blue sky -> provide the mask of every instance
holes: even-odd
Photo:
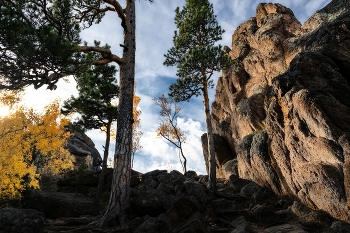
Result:
[[[136,81],[137,85],[136,94],[142,98],[139,107],[142,112],[141,119],[142,130],[144,134],[141,140],[142,150],[135,156],[134,169],[141,172],[145,172],[155,169],[182,170],[178,157],[178,151],[172,147],[163,139],[156,138],[156,130],[159,120],[159,109],[153,105],[152,98],[168,93],[168,88],[171,83],[176,81],[176,68],[163,66],[164,55],[171,46],[175,27],[174,23],[175,7],[185,5],[185,0],[156,0],[152,5],[148,1],[140,0],[137,4],[137,26]],[[179,122],[179,126],[184,130],[188,131],[187,142],[184,146],[184,153],[188,160],[188,169],[197,171],[199,173],[206,173],[200,140],[200,136],[205,132],[204,115],[202,101],[202,97],[197,97],[188,102],[180,103],[183,107]],[[252,0],[209,0],[213,3],[215,12],[219,23],[225,31],[221,45],[231,46],[231,37],[238,25],[254,16],[256,8],[260,1]],[[123,42],[122,37],[123,33],[120,26],[120,21],[115,13],[108,13],[99,25],[94,26],[82,32],[82,38],[91,44],[95,40],[99,40],[103,44],[108,43],[115,54],[120,55],[122,50],[119,45]],[[42,88],[38,90],[28,89],[25,99],[26,105],[41,109],[44,105],[58,97],[62,100],[67,99],[71,95],[76,95],[74,79],[70,79],[69,83],[60,80],[57,91],[49,91]],[[328,4],[330,0],[274,0],[269,2],[279,3],[292,9],[299,21],[303,23],[317,10]],[[95,130],[87,133],[95,143],[98,150],[103,154],[104,134]],[[115,146],[113,142],[109,153],[112,158]],[[214,89],[210,91],[211,102],[214,97]],[[220,74],[217,74],[214,78],[215,83]]]

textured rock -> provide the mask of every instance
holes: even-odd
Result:
[[[155,218],[156,217],[148,217],[143,221],[141,225],[136,228],[133,232],[136,233],[156,233],[171,232],[172,226],[170,220],[163,214],[159,216]]]
[[[76,159],[75,164],[76,169],[78,169],[82,164],[87,165],[87,167],[91,170],[93,170],[95,165],[96,166],[99,162],[97,161],[102,161],[102,159],[92,140],[84,133],[75,131],[77,132],[73,132],[71,137],[67,139],[67,148],[70,153],[74,155]]]
[[[347,232],[350,225],[341,221],[334,221],[326,212],[313,210],[300,203],[292,200],[285,196],[280,198],[269,189],[261,186],[251,181],[242,179],[235,175],[231,175],[228,179],[217,179],[218,191],[215,196],[209,196],[206,190],[208,176],[199,176],[194,171],[184,175],[176,171],[169,172],[157,170],[144,174],[134,172],[134,176],[139,177],[139,182],[134,182],[131,188],[131,207],[128,212],[130,221],[127,229],[117,230],[117,232],[137,232],[148,233],[179,232],[183,233],[198,232],[241,232],[259,233],[266,232],[274,233],[287,232],[301,233],[308,232],[320,232],[324,233]],[[115,225],[105,229],[94,229],[90,223],[96,222],[96,217],[84,215],[79,217],[67,217],[56,219],[45,219],[45,227],[44,232],[116,232]],[[56,212],[62,212],[62,206],[67,206],[66,201],[75,197],[74,202],[69,204],[76,210],[85,203],[85,199],[78,198],[69,194],[60,194],[61,201],[54,200],[58,194],[53,193],[51,199],[37,199],[43,209],[52,208],[51,202],[60,203],[61,207],[56,205]]]
[[[269,188],[279,195],[287,195],[300,201],[311,208],[325,211],[335,218],[350,223],[350,208],[348,204],[350,200],[350,67],[350,1],[333,0],[330,4],[318,11],[301,26],[291,10],[279,4],[258,4],[256,16],[239,26],[232,36],[232,49],[227,51],[236,62],[232,67],[224,71],[222,77],[218,80],[212,116],[214,132],[224,138],[238,163],[238,177],[254,181],[260,185]],[[225,176],[229,177],[229,169],[225,168],[219,163],[218,174],[225,172]]]
[[[148,215],[153,216],[157,216],[162,213],[164,212],[163,206],[161,200],[155,194],[155,192],[144,192],[143,195],[138,195],[132,199],[131,206],[134,209],[138,209],[137,213],[140,216]]]
[[[27,194],[24,200],[27,208],[35,209],[45,214],[45,217],[50,218],[75,217],[83,215],[87,215],[92,213],[91,207],[92,205],[92,200],[84,197],[80,195],[72,193],[67,193],[45,192],[34,191]]]
[[[303,230],[301,227],[289,224],[280,224],[282,225],[273,226],[266,228],[266,232],[271,233],[279,233],[283,232],[290,233],[307,233],[307,231]]]
[[[24,209],[8,208],[0,209],[0,232],[5,233],[42,233],[44,229],[44,214],[36,210],[32,209]]]
[[[217,167],[216,172],[217,170],[217,178],[227,178],[231,175],[233,174],[237,174],[237,166],[234,165],[237,164],[237,160],[235,163],[234,160],[236,157],[229,145],[223,137],[217,134],[213,135],[215,150],[215,154]],[[203,147],[203,153],[207,169],[208,167],[208,153],[207,134],[203,134],[201,138],[201,140]]]
[[[331,228],[334,232],[341,233],[346,233],[350,232],[350,228],[349,224],[343,223],[345,222],[338,221],[334,221],[331,226]]]

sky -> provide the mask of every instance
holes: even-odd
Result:
[[[143,0],[138,0],[136,4],[136,16],[137,20],[136,27],[136,73],[135,77],[136,85],[136,94],[142,99],[138,108],[142,111],[141,118],[141,130],[143,134],[141,141],[142,150],[135,155],[133,169],[143,173],[156,169],[177,170],[182,171],[177,149],[173,147],[163,139],[156,137],[156,132],[159,122],[159,108],[153,104],[152,98],[168,94],[170,84],[176,82],[176,67],[167,67],[163,65],[164,55],[172,46],[172,39],[175,31],[174,16],[176,7],[181,7],[185,4],[185,0],[155,0],[153,4]],[[182,109],[178,122],[179,127],[187,132],[187,140],[183,147],[187,160],[188,170],[193,170],[200,174],[206,174],[205,166],[200,137],[206,130],[202,100],[202,96],[180,103]],[[220,25],[225,31],[223,38],[219,43],[224,46],[231,46],[231,37],[237,27],[242,23],[255,16],[256,7],[262,1],[252,0],[210,0],[214,7],[214,11]],[[111,12],[106,14],[101,23],[83,31],[80,36],[91,45],[96,39],[103,44],[109,43],[114,54],[121,55],[121,47],[118,45],[123,43],[123,33],[116,13]],[[69,78],[69,82],[60,80],[55,91],[46,90],[44,86],[36,91],[31,87],[27,88],[25,96],[25,105],[39,110],[52,101],[59,97],[62,101],[73,95],[77,96],[76,85],[73,78]],[[313,14],[331,1],[329,0],[272,0],[268,2],[279,3],[291,9],[302,24]],[[103,155],[103,147],[105,135],[96,130],[86,132],[94,142],[101,155]],[[108,155],[113,158],[115,145],[112,143]],[[215,86],[210,92],[210,101],[214,100]],[[220,75],[218,72],[213,79],[215,84]],[[6,109],[0,108],[0,114],[6,113]],[[123,4],[124,0],[119,0]]]

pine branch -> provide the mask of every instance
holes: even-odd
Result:
[[[114,8],[108,6],[104,8],[101,8],[93,6],[88,6],[87,8],[89,9],[82,11],[80,9],[76,8],[73,9],[78,12],[79,12],[80,16],[77,16],[76,14],[75,18],[81,22],[86,18],[89,13],[93,12],[93,14],[90,21],[89,22],[89,27],[90,25],[91,27],[92,23],[98,15],[104,13],[108,11],[115,11]]]
[[[81,52],[85,53],[94,52],[100,53],[102,55],[103,59],[98,60],[93,63],[93,64],[98,65],[103,65],[107,64],[111,62],[115,62],[119,65],[121,65],[124,63],[122,58],[112,53],[109,49],[105,49],[100,47],[94,46],[79,46],[78,51]]]

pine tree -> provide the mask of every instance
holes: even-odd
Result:
[[[80,60],[81,56],[77,51],[78,46],[81,42],[79,34],[80,30],[79,24],[74,18],[72,10],[72,2],[68,0],[64,0],[50,1],[50,4],[42,0],[35,1],[25,0],[0,0],[0,88],[14,90],[30,85],[38,88],[44,85],[48,85],[48,89],[55,89],[57,82],[61,77],[79,72],[82,65]]]
[[[77,88],[79,93],[78,97],[72,97],[64,102],[61,112],[66,115],[73,113],[79,113],[80,117],[70,124],[69,128],[72,130],[84,131],[92,129],[100,129],[106,132],[102,169],[100,176],[97,190],[95,194],[93,206],[93,214],[99,214],[99,204],[101,193],[103,189],[107,167],[107,161],[113,123],[117,118],[117,106],[113,103],[116,99],[119,93],[119,87],[117,83],[116,73],[117,71],[115,66],[108,65],[102,66],[96,66],[92,65],[90,68],[75,77],[77,84]],[[98,54],[94,53],[88,53],[84,59],[89,63],[96,60],[98,58]],[[103,49],[109,49],[109,46],[105,45]],[[95,46],[99,46],[99,42],[95,42]]]
[[[208,138],[209,170],[209,176],[208,189],[213,195],[216,191],[216,167],[215,152],[212,131],[211,117],[209,103],[208,88],[213,87],[212,75],[217,72],[231,65],[231,59],[225,54],[220,45],[215,45],[216,42],[222,39],[221,35],[224,32],[218,24],[213,9],[213,5],[207,0],[186,0],[186,4],[182,10],[176,9],[175,23],[177,28],[173,40],[174,46],[170,48],[165,56],[165,60],[164,65],[169,66],[178,66],[177,74],[178,78],[176,83],[170,86],[170,96],[177,101],[187,101],[193,96],[203,95],[204,103],[204,108]]]
[[[136,23],[135,0],[125,0],[125,8],[121,6],[121,0],[54,0],[50,1],[40,0],[0,0],[0,50],[0,89],[18,89],[30,85],[36,88],[46,85],[52,90],[56,89],[56,84],[59,79],[68,75],[74,75],[85,70],[91,64],[85,64],[82,60],[82,53],[96,52],[101,55],[98,60],[94,61],[92,65],[105,65],[112,62],[117,63],[120,69],[120,87],[117,136],[114,164],[112,187],[109,204],[105,213],[95,225],[100,228],[112,224],[117,224],[122,228],[126,227],[127,220],[126,211],[130,206],[130,187],[132,150],[133,98],[135,73],[136,29]],[[98,46],[90,46],[81,44],[79,33],[81,29],[78,24],[83,24],[83,29],[101,21],[106,12],[112,12],[118,14],[124,33],[124,37],[122,57],[112,53],[110,49],[105,49]],[[146,0],[152,3],[154,0]]]

